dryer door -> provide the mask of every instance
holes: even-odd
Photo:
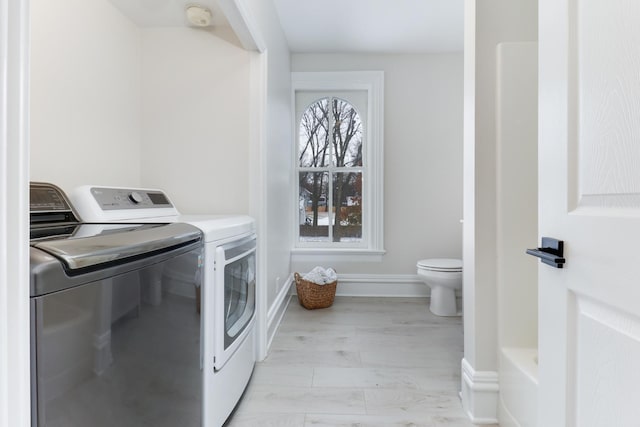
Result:
[[[249,333],[253,325],[255,317],[256,271],[256,237],[254,235],[216,248],[216,268],[215,299],[216,313],[215,317],[216,339],[214,366],[216,370],[220,370],[237,349]]]

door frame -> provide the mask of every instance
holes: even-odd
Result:
[[[28,198],[29,163],[28,158],[29,142],[28,85],[29,71],[29,0],[0,0],[0,84],[3,89],[0,93],[0,240],[0,379],[0,427],[21,426],[30,425],[30,340],[29,295],[29,265],[27,236],[29,223]]]

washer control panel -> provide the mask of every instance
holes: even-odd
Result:
[[[173,208],[172,204],[166,195],[161,190],[146,190],[118,188],[95,187],[91,189],[91,194],[101,209],[106,210],[139,209],[148,209]]]

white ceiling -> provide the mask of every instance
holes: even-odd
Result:
[[[291,51],[299,53],[413,53],[463,51],[463,0],[273,0]],[[186,5],[195,3],[209,7],[213,14],[212,22],[213,28],[230,26],[217,0],[109,0],[140,27],[177,26],[189,25],[184,12]]]
[[[415,53],[463,51],[463,0],[274,0],[282,26],[292,52],[303,53],[351,53],[355,52],[380,53]]]

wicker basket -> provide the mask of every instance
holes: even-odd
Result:
[[[321,285],[305,280],[296,272],[294,276],[296,284],[296,290],[300,304],[305,308],[310,310],[329,307],[333,304],[335,296],[337,284],[337,280],[327,284]]]

